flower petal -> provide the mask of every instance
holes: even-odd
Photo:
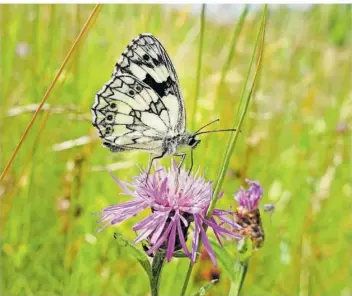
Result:
[[[136,244],[148,238],[148,237],[155,229],[156,228],[148,227],[150,228],[146,228],[140,232],[138,236],[134,239],[133,244]]]
[[[184,236],[182,229],[180,220],[180,216],[178,214],[176,217],[177,228],[178,232],[178,236],[180,240],[181,245],[183,249],[184,250],[186,255],[190,258],[191,258],[191,255],[187,247]]]
[[[159,216],[161,216],[159,212],[156,212],[152,213],[147,217],[135,224],[132,229],[135,231],[138,231],[142,229],[150,226],[151,225],[155,224],[155,223],[159,218]]]
[[[176,230],[176,226],[177,226],[174,220],[169,223],[172,224],[172,226],[169,237],[168,238],[167,256],[167,258],[168,263],[171,259],[173,255],[175,246]]]
[[[196,259],[197,251],[199,242],[199,238],[200,228],[199,223],[196,222],[196,215],[192,215],[194,216],[195,226],[195,227],[192,240],[192,262],[194,263]]]
[[[141,226],[141,222],[137,223],[139,224],[138,230],[142,230],[134,241],[134,243],[137,243],[147,238],[150,234],[157,235],[156,240],[159,236],[162,230],[167,219],[167,215],[160,215],[160,213],[153,213],[147,218],[143,220],[147,220],[148,218],[152,218],[151,222],[146,223],[144,226]],[[136,232],[136,224],[133,228]],[[156,233],[159,232],[159,234]]]
[[[125,183],[119,180],[115,177],[111,171],[108,171],[111,176],[120,187],[124,190],[126,194],[133,196],[134,196],[134,193],[129,189],[128,188],[125,184]]]
[[[158,220],[158,226],[156,227],[156,231],[154,232],[150,238],[150,243],[153,245],[157,242],[160,236],[161,236],[165,226],[166,222],[168,218],[168,214],[164,214],[166,215],[162,216],[162,220],[161,218],[159,222]]]
[[[149,255],[155,252],[165,241],[170,232],[171,228],[173,225],[174,224],[170,223],[167,228],[162,234],[159,238],[157,242],[147,251],[147,255],[148,253]]]
[[[203,243],[206,250],[209,255],[210,258],[212,262],[215,267],[217,266],[216,261],[215,253],[214,252],[210,244],[207,236],[202,226],[202,221],[199,216],[197,217],[196,218],[195,222],[196,226],[198,223],[200,231]]]
[[[203,219],[203,222],[206,224],[219,234],[224,233],[233,238],[238,239],[242,239],[243,237],[241,235],[234,233],[229,230],[218,225],[217,224],[205,219]]]

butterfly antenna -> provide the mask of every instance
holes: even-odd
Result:
[[[195,133],[195,135],[197,135],[209,133],[224,132],[230,131],[232,132],[237,130],[235,129],[220,129],[222,130],[217,130],[207,131]]]
[[[217,119],[205,125],[196,131],[195,134],[196,134],[203,129],[208,126],[216,122],[220,121],[220,119]]]

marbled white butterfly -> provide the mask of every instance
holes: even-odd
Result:
[[[223,131],[234,131],[234,129],[199,132],[205,127],[218,120],[213,121],[192,134],[187,132],[185,128],[186,117],[183,97],[181,93],[178,78],[174,67],[162,44],[151,34],[142,33],[129,44],[116,65],[111,78],[95,96],[95,102],[92,107],[93,117],[93,125],[97,128],[99,135],[103,140],[103,145],[109,148],[112,152],[119,152],[129,150],[140,150],[158,155],[151,159],[148,171],[148,175],[153,161],[166,155],[181,156],[180,168],[186,156],[184,147],[193,150],[201,142],[196,136],[205,133]],[[191,154],[191,171],[193,164],[193,154]]]

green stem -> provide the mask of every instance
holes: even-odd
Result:
[[[190,262],[189,267],[187,271],[186,277],[183,285],[182,290],[180,295],[183,296],[185,295],[189,281],[192,270],[193,270],[193,266],[192,262]]]
[[[165,254],[161,252],[157,252],[154,257],[153,259],[152,266],[152,277],[150,278],[151,294],[153,296],[158,296],[160,279],[161,275],[161,271],[165,260]]]
[[[233,133],[230,139],[221,168],[219,174],[217,182],[214,189],[212,201],[208,210],[207,217],[211,216],[214,209],[221,189],[224,181],[225,175],[229,165],[230,158],[232,154],[240,132],[250,101],[258,75],[261,62],[263,46],[261,48],[262,50],[258,53],[260,54],[255,72],[253,81],[249,92],[246,98],[245,103],[238,125],[237,125],[235,133]],[[245,83],[242,90],[239,108],[241,107],[241,102],[243,101],[252,66],[260,39],[261,33],[263,33],[262,42],[264,42],[265,18],[267,9],[267,5],[264,6],[262,14],[261,21],[252,55],[249,67],[247,73]]]
[[[264,41],[265,23],[265,19],[267,8],[266,3],[263,8],[261,20],[258,32],[249,67],[247,73],[245,83],[242,90],[241,97],[240,101],[242,101],[245,95],[245,92],[249,78],[250,73],[259,42],[260,37],[262,34],[262,44],[261,49],[256,68],[253,81],[249,92],[246,98],[245,105],[238,124],[236,128],[236,132],[232,135],[224,157],[223,164],[220,170],[218,178],[209,208],[206,217],[207,220],[211,216],[216,204],[224,179],[229,163],[229,161],[233,151],[246,114],[254,88],[261,62]],[[193,267],[194,263],[190,262],[184,283],[180,296],[184,296],[185,295]],[[198,253],[201,247],[201,239],[199,236]],[[205,232],[207,228],[206,225],[204,225]],[[239,109],[241,107],[240,103]]]
[[[205,16],[206,4],[202,4],[200,30],[199,50],[198,54],[197,71],[196,77],[195,94],[193,107],[192,111],[192,115],[191,120],[192,118],[192,129],[194,128],[197,103],[199,95],[200,83],[201,72],[202,60],[203,48],[204,38]]]
[[[234,296],[239,296],[244,282],[245,276],[246,276],[249,264],[249,257],[248,259],[243,261],[239,259],[238,258],[235,267],[235,279],[231,284],[229,295]]]
[[[253,251],[253,246],[251,240],[247,239],[243,239],[245,240],[240,241],[237,247],[238,254],[234,267],[234,278],[231,282],[231,284],[229,294],[231,296],[236,296],[240,295],[247,272],[248,271],[249,261]]]

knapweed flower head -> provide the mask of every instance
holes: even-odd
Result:
[[[154,174],[147,175],[144,171],[129,184],[114,178],[127,195],[134,198],[130,201],[104,208],[101,222],[107,222],[101,229],[110,224],[117,224],[149,208],[151,211],[150,215],[133,226],[133,230],[139,233],[133,243],[145,241],[149,243],[148,255],[153,255],[159,250],[166,250],[166,257],[169,262],[175,251],[182,249],[187,256],[194,262],[196,257],[200,237],[214,265],[216,264],[215,255],[212,249],[203,225],[210,227],[221,245],[220,237],[228,237],[236,239],[243,238],[239,235],[222,226],[234,223],[225,217],[228,213],[216,209],[210,219],[205,218],[212,196],[212,183],[197,174],[189,175],[188,171],[178,168],[174,162],[169,170],[162,167],[156,167]],[[186,244],[189,228],[193,224],[192,248],[190,252]],[[216,222],[216,218],[221,223]]]
[[[259,184],[259,182],[246,179],[245,181],[249,186],[248,190],[245,190],[242,186],[234,196],[238,204],[241,209],[245,209],[249,211],[253,211],[257,208],[262,196],[263,192],[262,188]]]
[[[260,212],[258,208],[259,203],[263,194],[263,190],[259,183],[259,182],[246,179],[246,183],[248,184],[248,188],[246,191],[242,186],[234,196],[235,200],[237,201],[238,207],[235,213],[236,219],[236,223],[243,228],[238,232],[243,236],[248,237],[252,240],[253,244],[256,249],[261,247],[264,241],[264,232],[261,221]]]

